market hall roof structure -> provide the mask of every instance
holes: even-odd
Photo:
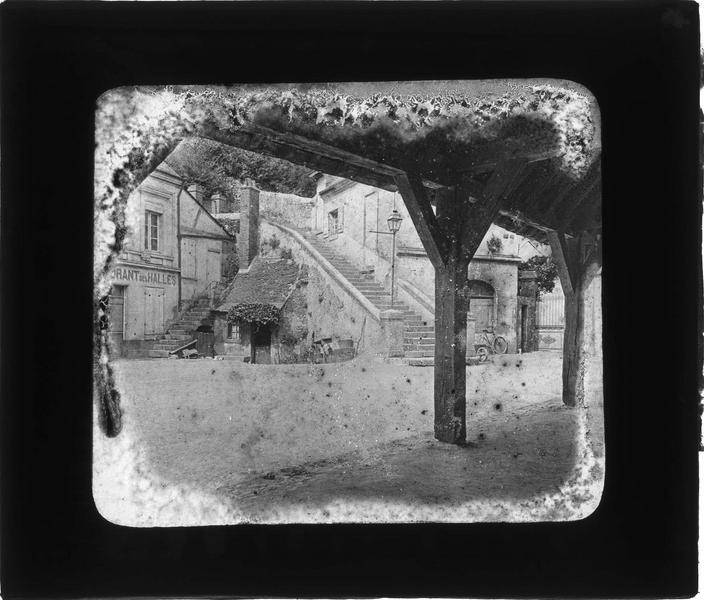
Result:
[[[155,131],[170,127],[174,138],[198,136],[285,160],[329,174],[400,193],[436,273],[435,418],[436,439],[462,444],[466,436],[466,348],[454,340],[463,339],[467,321],[461,291],[469,262],[493,222],[510,231],[550,243],[565,293],[566,313],[563,370],[563,403],[573,406],[582,402],[584,374],[583,341],[584,322],[578,318],[585,301],[584,291],[601,265],[601,162],[599,110],[587,91],[569,82],[541,85],[476,82],[430,82],[406,84],[392,83],[216,88],[174,88],[169,91],[180,110],[168,112]],[[364,86],[375,88],[375,93],[364,92]]]

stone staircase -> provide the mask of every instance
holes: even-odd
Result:
[[[319,236],[311,232],[299,229],[298,231],[322,256],[326,258],[341,275],[373,304],[381,310],[392,309],[403,312],[405,327],[404,343],[405,363],[414,366],[432,366],[434,362],[434,350],[435,342],[434,323],[425,319],[406,304],[395,300],[392,308],[390,294],[370,275],[364,273],[338,252],[332,246]]]
[[[209,300],[208,298],[199,298],[192,307],[186,311],[175,321],[168,326],[165,335],[155,341],[152,349],[148,351],[148,356],[152,358],[168,358],[170,352],[195,339],[193,333],[197,328],[203,324],[209,324],[211,327],[213,323]]]

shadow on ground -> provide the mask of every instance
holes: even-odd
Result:
[[[278,516],[293,503],[315,510],[335,502],[382,501],[450,507],[467,501],[522,502],[559,492],[559,487],[572,475],[575,463],[576,412],[560,405],[558,397],[528,410],[516,411],[509,416],[499,415],[484,420],[481,427],[488,432],[482,439],[463,447],[437,442],[429,432],[324,460],[315,461],[264,473],[237,483],[220,487],[217,492],[242,510],[259,519]]]
[[[467,396],[468,446],[460,447],[433,440],[433,370],[386,363],[370,356],[331,365],[251,365],[221,361],[117,361],[117,381],[123,397],[125,431],[144,452],[147,468],[162,490],[171,485],[184,485],[215,497],[240,521],[285,522],[296,510],[298,515],[325,514],[331,504],[350,506],[349,519],[374,520],[372,512],[385,503],[410,507],[397,521],[421,513],[420,507],[437,508],[438,521],[460,504],[482,502],[496,514],[517,504],[536,506],[542,498],[560,493],[560,488],[575,472],[580,409],[566,408],[561,401],[561,357],[547,353],[504,357],[467,370]],[[603,419],[599,368],[592,386],[589,434],[597,456],[603,456]],[[111,491],[109,482],[128,466],[96,463],[104,505],[125,503],[123,492]],[[96,456],[108,456],[112,441],[100,437]],[[148,501],[138,506],[139,515],[153,509]]]

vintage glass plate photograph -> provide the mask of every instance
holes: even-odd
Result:
[[[93,497],[103,518],[132,528],[258,523],[446,523],[575,521],[593,514],[601,499],[605,468],[603,412],[601,278],[601,127],[599,109],[591,92],[575,82],[553,79],[201,86],[177,85],[115,88],[101,95],[96,104],[94,298],[99,325],[94,332]]]

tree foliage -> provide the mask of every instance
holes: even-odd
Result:
[[[217,192],[230,197],[237,197],[238,185],[247,179],[253,179],[261,189],[266,191],[290,193],[312,198],[316,191],[315,183],[309,176],[310,170],[286,161],[225,145],[214,141],[201,138],[190,138],[181,142],[167,160],[168,164],[186,180],[199,183],[205,188],[206,196]]]
[[[538,293],[548,293],[553,291],[558,274],[557,267],[555,263],[549,257],[543,256],[534,256],[519,265],[519,270],[524,271],[528,270],[536,272],[536,280]]]

